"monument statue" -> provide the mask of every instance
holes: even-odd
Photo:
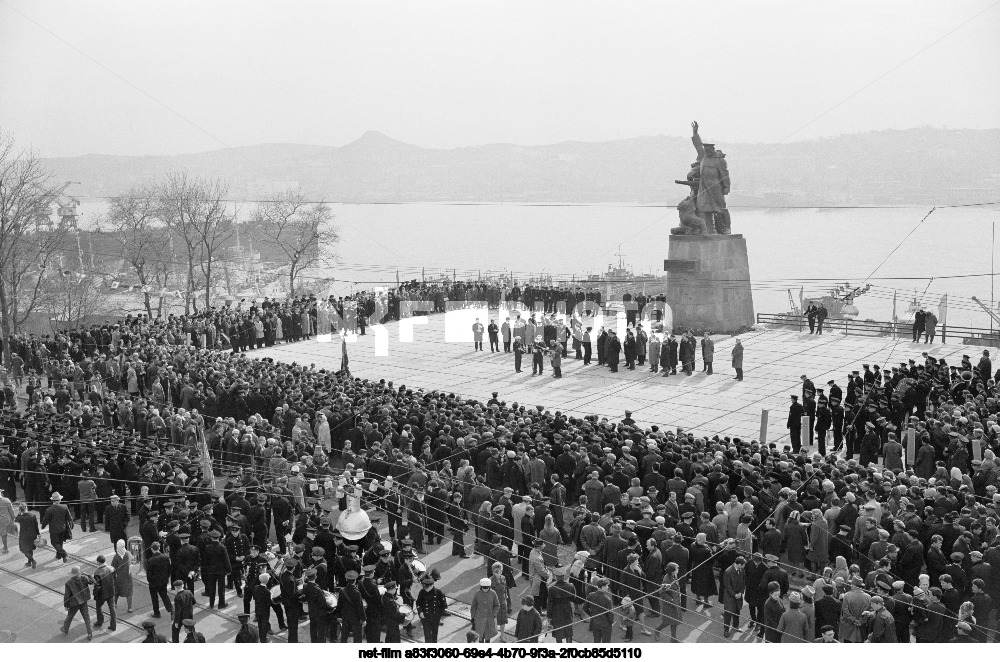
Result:
[[[697,161],[693,163],[685,180],[675,180],[676,183],[690,186],[690,194],[677,205],[681,226],[671,229],[671,234],[690,235],[719,234],[724,235],[731,234],[731,222],[725,199],[730,190],[730,179],[724,153],[715,149],[715,142],[705,142],[700,136],[698,122],[692,122],[693,133],[692,138],[697,154]]]

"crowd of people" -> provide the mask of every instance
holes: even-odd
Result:
[[[171,639],[197,641],[193,618],[197,576],[211,607],[225,605],[229,589],[243,597],[246,615],[237,640],[267,640],[273,614],[290,641],[297,641],[303,605],[308,608],[310,640],[397,641],[419,615],[425,641],[434,642],[448,603],[436,569],[417,565],[430,546],[450,545],[453,557],[480,556],[483,576],[471,601],[472,639],[510,638],[528,643],[550,631],[557,641],[573,641],[575,624],[587,623],[595,641],[610,641],[617,624],[627,641],[639,636],[675,639],[689,612],[722,623],[725,638],[749,625],[764,641],[995,641],[1000,568],[997,382],[988,355],[953,366],[927,355],[891,369],[853,370],[843,390],[832,381],[825,392],[803,377],[802,410],[790,411],[788,445],[639,425],[632,419],[578,418],[494,397],[483,401],[262,358],[239,351],[212,349],[210,320],[280,318],[280,341],[300,315],[299,339],[317,331],[303,324],[314,304],[303,302],[163,320],[127,319],[107,328],[76,330],[51,339],[11,338],[11,352],[23,361],[26,403],[5,397],[0,448],[0,531],[7,551],[9,523],[14,523],[26,567],[35,567],[36,538],[46,530],[59,558],[69,561],[62,546],[74,526],[105,531],[117,548],[104,579],[73,569],[69,619],[86,609],[92,587],[105,610],[132,593],[115,579],[129,560],[121,544],[131,523],[139,522],[143,563],[156,617],[162,607],[171,614]],[[388,535],[345,536],[337,524],[354,500],[388,525]]]

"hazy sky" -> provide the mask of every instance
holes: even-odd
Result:
[[[654,134],[687,135],[689,121],[699,119],[705,136],[731,142],[779,142],[877,129],[929,125],[956,128],[997,128],[1000,116],[1000,2],[993,0],[912,0],[811,2],[802,0],[607,2],[484,1],[300,2],[137,0],[108,1],[0,0],[0,128],[49,157],[90,153],[141,154],[184,153],[267,142],[343,145],[372,129],[424,147],[451,147],[496,142],[539,144],[570,140],[594,141]]]

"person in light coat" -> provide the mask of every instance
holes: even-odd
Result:
[[[851,590],[843,596],[841,608],[841,618],[839,632],[841,641],[857,643],[861,641],[862,633],[862,614],[870,608],[870,596],[863,589],[863,581],[855,576],[851,580]]]
[[[819,509],[814,509],[812,512],[812,520],[809,530],[809,545],[806,556],[807,560],[811,562],[816,569],[821,569],[830,563],[829,550],[829,528],[828,523]]]
[[[4,494],[4,490],[0,489],[0,541],[2,541],[2,553],[5,554],[9,553],[8,542],[8,529],[14,522],[16,515],[11,500]]]
[[[508,316],[501,326],[501,334],[503,345],[504,353],[510,353],[511,349],[512,331],[509,317]]]
[[[480,641],[488,642],[498,635],[497,620],[501,607],[499,598],[492,588],[491,579],[485,578],[479,581],[479,589],[473,596],[470,609],[473,630],[479,635]]]
[[[801,594],[797,591],[790,591],[789,596],[789,608],[781,616],[778,621],[777,630],[780,635],[780,643],[808,643],[814,640],[813,633],[809,632],[808,616],[800,609],[802,600]]]
[[[715,345],[708,332],[706,331],[702,339],[701,344],[704,368],[703,366],[703,371],[710,375],[713,374],[713,366]]]
[[[540,539],[534,538],[533,548],[529,554],[529,581],[523,590],[522,595],[526,593],[535,596],[537,604],[544,610],[548,602],[548,586],[552,576],[545,564],[542,549],[545,543]]]
[[[648,345],[648,354],[650,362],[650,372],[657,373],[659,369],[659,362],[661,350],[661,342],[658,336],[654,332],[650,337]]]
[[[325,415],[320,412],[315,428],[315,432],[318,445],[321,445],[325,451],[329,453],[331,449],[331,435],[330,426]]]

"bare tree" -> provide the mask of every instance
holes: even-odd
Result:
[[[157,205],[158,215],[167,228],[171,236],[171,240],[181,245],[187,265],[185,282],[188,297],[185,301],[185,314],[189,314],[191,301],[190,294],[194,290],[195,270],[198,258],[198,238],[193,226],[193,221],[190,210],[194,204],[194,200],[197,196],[197,183],[188,177],[187,172],[172,172],[167,175],[164,181],[158,188]]]
[[[74,272],[63,272],[56,277],[49,277],[49,281],[58,281],[53,289],[53,295],[46,303],[54,331],[61,329],[73,329],[81,327],[93,316],[106,314],[113,307],[103,289],[103,278]]]
[[[54,269],[52,259],[58,252],[67,248],[67,229],[59,225],[51,230],[38,230],[38,220],[50,216],[52,204],[64,188],[53,185],[51,176],[34,153],[16,148],[12,135],[0,135],[0,331],[2,335],[4,364],[10,364],[9,339],[37,308],[47,293],[43,276],[47,269]]]
[[[148,316],[153,317],[152,297],[166,286],[170,270],[172,255],[166,249],[169,242],[167,228],[158,217],[159,207],[155,188],[147,186],[136,187],[110,200],[107,213],[97,221],[97,234],[112,247],[113,254],[123,261],[123,267],[131,270],[143,287],[143,303]],[[162,312],[163,298],[159,297],[157,313]]]
[[[263,249],[270,249],[272,254],[283,255],[289,267],[289,295],[294,295],[296,280],[304,270],[327,263],[334,257],[332,248],[339,240],[338,230],[333,226],[334,214],[325,202],[308,202],[301,190],[288,190],[273,199],[259,203],[254,211],[250,225],[254,237]]]
[[[206,307],[210,305],[214,262],[218,254],[235,232],[235,215],[227,207],[228,186],[218,180],[207,181],[201,178],[192,178],[186,172],[169,173],[159,189],[158,202],[159,216],[171,234],[183,248],[187,264],[185,314],[197,309],[196,299],[191,295],[203,284],[205,288]]]
[[[200,268],[205,282],[205,309],[210,307],[213,282],[213,267],[221,251],[236,233],[236,213],[228,209],[228,186],[219,180],[201,181],[200,195],[196,200],[197,204],[192,208],[193,227],[198,238],[200,253]]]

